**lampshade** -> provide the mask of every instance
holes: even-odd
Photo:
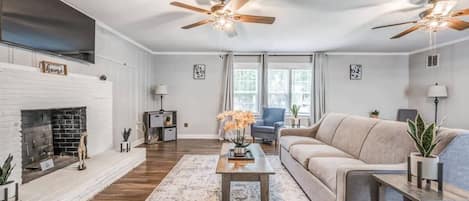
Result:
[[[156,95],[167,95],[168,93],[167,85],[159,85],[155,88],[154,93]]]
[[[443,98],[448,96],[447,91],[447,90],[446,86],[442,85],[439,85],[437,84],[430,87],[429,87],[427,96],[429,97],[433,97],[433,98],[437,97],[442,98],[443,96]]]

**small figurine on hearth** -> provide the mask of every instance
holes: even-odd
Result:
[[[85,160],[87,157],[87,153],[86,142],[87,134],[88,133],[84,132],[80,135],[80,143],[78,149],[78,153],[79,161],[78,170],[81,170],[79,171],[86,169]]]

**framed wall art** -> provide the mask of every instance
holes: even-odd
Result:
[[[204,64],[195,64],[193,68],[193,79],[198,80],[205,80],[206,76],[206,65]]]
[[[350,67],[350,80],[362,80],[363,72],[362,65],[360,64],[351,64]]]
[[[67,69],[67,65],[65,64],[56,63],[47,61],[42,61],[41,60],[40,65],[41,72],[51,74],[61,75],[66,76],[68,73]]]

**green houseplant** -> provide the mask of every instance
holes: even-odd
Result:
[[[370,118],[374,118],[378,119],[380,114],[380,111],[376,109],[370,112]]]
[[[414,121],[408,119],[408,134],[414,142],[415,145],[418,152],[412,153],[410,157],[411,167],[411,172],[413,175],[417,175],[417,163],[422,161],[422,177],[425,179],[437,179],[438,169],[438,164],[439,160],[438,156],[431,154],[440,141],[436,137],[437,128],[434,122],[429,125],[427,125],[419,113]]]
[[[15,166],[11,164],[13,160],[13,157],[10,153],[7,158],[4,162],[0,169],[0,199],[2,199],[5,197],[4,192],[5,194],[4,189],[8,189],[9,195],[10,195],[9,198],[14,198],[15,196],[14,194],[15,190],[15,186],[14,181],[10,180],[9,179],[10,176]]]
[[[293,104],[291,108],[290,107],[290,111],[291,113],[293,118],[292,119],[292,123],[291,123],[293,127],[298,126],[299,126],[299,117],[298,119],[299,112],[301,108],[299,105]]]

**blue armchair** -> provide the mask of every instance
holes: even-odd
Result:
[[[264,140],[271,141],[275,141],[277,145],[278,131],[278,130],[284,126],[285,113],[285,109],[279,108],[263,108],[263,111],[262,120],[258,120],[255,124],[251,125],[251,136],[253,137],[253,141],[254,143],[256,138],[261,138]]]

